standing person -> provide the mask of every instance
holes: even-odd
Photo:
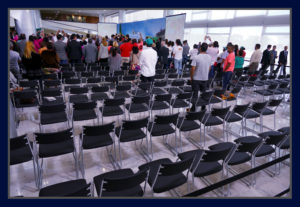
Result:
[[[168,62],[169,50],[166,46],[165,41],[162,41],[161,44],[161,46],[158,52],[158,56],[160,61],[163,65],[164,70],[165,69],[168,69]]]
[[[142,52],[141,51],[140,61],[140,65],[141,69],[140,72],[141,76],[140,78],[142,82],[152,82],[154,81],[155,71],[155,67],[158,59],[157,52],[152,48],[153,40],[149,38],[146,40],[147,48],[144,48]]]
[[[249,71],[249,73],[254,73],[257,69],[259,65],[259,63],[261,60],[262,56],[262,52],[260,50],[260,46],[261,48],[260,44],[256,44],[255,46],[255,50],[252,54],[250,60],[249,67],[248,65]]]
[[[134,46],[132,49],[130,60],[131,60],[131,70],[139,70],[140,68],[139,64],[139,60],[141,53],[138,48],[138,46]]]
[[[190,50],[189,55],[191,60],[196,56],[198,55],[198,46],[199,45],[195,44],[194,43],[193,48],[194,49]]]
[[[285,46],[283,51],[280,52],[279,56],[278,67],[276,68],[276,72],[275,72],[276,74],[281,67],[280,76],[282,72],[283,72],[284,77],[286,74],[286,68],[287,62],[288,50],[287,52],[288,46]]]
[[[86,63],[90,64],[91,63],[95,63],[97,60],[97,48],[95,44],[93,44],[93,42],[91,38],[88,39],[88,44],[84,46],[83,51],[83,55]]]
[[[54,44],[54,47],[58,56],[60,60],[60,65],[64,64],[68,64],[68,59],[66,51],[67,45],[64,41],[63,43],[63,36],[60,34],[57,35],[57,40]]]
[[[232,44],[228,44],[227,47],[228,55],[225,60],[224,62],[223,73],[223,90],[227,90],[228,85],[231,78],[234,70],[235,62],[234,46]]]
[[[125,63],[129,63],[130,57],[130,53],[132,49],[132,45],[130,41],[132,40],[128,39],[123,41],[125,42],[121,45],[120,44],[120,49],[122,60],[122,64]]]
[[[200,89],[201,94],[202,93],[206,91],[208,77],[211,65],[211,56],[206,53],[208,48],[208,44],[203,42],[200,48],[200,54],[194,57],[191,64],[191,68],[190,75],[192,84],[193,96],[193,105],[191,109],[191,111],[195,111],[196,109],[196,102],[198,98],[198,93]],[[204,110],[206,106],[202,106],[202,110]]]
[[[42,75],[41,66],[42,64],[40,55],[36,52],[35,47],[32,41],[28,41],[25,48],[23,57],[22,58],[22,62],[26,70],[26,75],[29,80],[33,80],[40,79]]]
[[[269,66],[270,66],[271,58],[270,50],[272,46],[270,45],[268,45],[266,50],[263,53],[263,55],[261,61],[262,66],[260,70],[262,71],[266,71]]]
[[[74,34],[72,34],[71,37],[71,41],[68,43],[67,48],[67,53],[71,63],[73,64],[76,63],[81,63],[82,53],[82,49],[80,44],[77,40],[77,36]]]
[[[102,38],[102,40],[101,44],[99,48],[98,57],[99,62],[102,63],[107,63],[108,61],[108,44],[106,40],[106,38]]]
[[[52,44],[53,43],[47,43],[47,50],[44,50],[41,54],[42,67],[45,74],[49,74],[53,72],[57,72],[59,67],[60,60]]]
[[[214,65],[217,60],[217,59],[219,52],[219,46],[218,41],[214,41],[212,47],[208,47],[207,52],[207,53],[211,58],[211,67],[209,75],[209,79],[212,79],[214,75],[215,71],[214,70]]]
[[[180,40],[181,39],[176,39],[176,44],[173,48],[174,65],[175,70],[176,69],[178,74],[181,75],[182,73],[182,63],[183,51],[182,44]]]
[[[171,62],[173,61],[172,54],[173,47],[172,46],[172,41],[169,41],[168,43],[168,47],[167,48],[169,49],[168,62],[168,66],[166,67],[170,68]]]
[[[111,53],[108,58],[108,62],[111,75],[112,73],[113,75],[114,71],[119,71],[121,66],[122,60],[121,55],[117,52],[117,48],[113,47],[111,49]]]
[[[20,34],[19,40],[17,42],[18,49],[20,57],[21,57],[23,56],[26,44],[26,35],[22,33],[23,34]]]
[[[10,42],[10,46],[9,61],[9,66],[10,70],[18,80],[20,77],[20,73],[19,62],[21,62],[21,58],[18,52],[14,51],[13,48],[14,46],[12,42]]]
[[[238,54],[235,58],[235,63],[234,70],[242,71],[244,62],[243,51],[244,50],[239,50]]]
[[[273,47],[271,51],[270,50],[271,58],[270,65],[271,63],[270,68],[270,75],[272,75],[274,69],[275,61],[276,60],[278,56],[277,57],[276,45],[273,45]]]
[[[187,60],[188,55],[190,50],[190,48],[186,39],[185,41],[184,39],[183,44],[183,64],[185,64]]]

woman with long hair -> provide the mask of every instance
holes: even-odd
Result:
[[[183,53],[183,49],[182,44],[180,40],[181,39],[176,39],[176,44],[173,48],[174,65],[174,67],[177,71],[177,73],[181,75],[182,73],[182,65]]]
[[[99,48],[98,59],[100,63],[104,63],[108,62],[108,44],[106,40],[106,38],[102,38],[102,40],[101,44]]]
[[[22,58],[22,62],[26,70],[26,75],[29,80],[31,80],[40,79],[42,75],[41,66],[42,64],[40,55],[36,52],[35,47],[32,41],[27,41],[26,44],[23,57]]]
[[[140,66],[139,68],[139,60],[141,52],[140,52],[138,47],[136,46],[135,45],[132,49],[130,60],[131,60],[131,69],[134,70],[139,70]]]
[[[121,55],[118,52],[117,54],[117,49],[114,47],[111,48],[111,53],[108,59],[109,69],[110,67],[110,73],[113,73],[115,71],[120,70],[121,65],[122,61]]]
[[[49,74],[53,72],[57,72],[59,67],[60,60],[54,48],[52,43],[47,43],[47,50],[45,50],[41,53],[42,67],[45,74]]]

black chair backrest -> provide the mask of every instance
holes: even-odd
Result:
[[[108,134],[114,131],[115,123],[116,122],[112,122],[107,124],[96,126],[83,126],[83,134],[86,136],[96,136]]]
[[[132,188],[137,186],[146,181],[146,179],[148,175],[148,170],[141,170],[131,176],[122,177],[118,178],[104,178],[103,181],[103,187],[102,185],[103,191],[109,192],[120,191]]]
[[[165,74],[161,74],[157,73],[154,78],[155,80],[159,79],[160,80],[165,79]],[[157,71],[156,70],[156,72],[157,72]]]
[[[82,72],[86,71],[86,68],[83,66],[75,66],[75,71],[78,72]]]
[[[188,112],[185,117],[187,120],[199,120],[201,121],[205,115],[206,111],[206,109],[198,112]]]
[[[95,109],[97,105],[98,104],[94,101],[91,101],[87,102],[77,102],[73,104],[73,109],[76,110],[82,110]]]
[[[41,93],[42,96],[45,97],[56,97],[61,96],[62,93],[60,89],[55,89],[57,90],[43,90]]]
[[[22,87],[27,87],[34,88],[38,86],[38,81],[34,80],[32,80],[26,81],[22,80],[19,82],[19,86]]]
[[[98,72],[99,76],[109,76],[109,71],[105,71],[101,70]]]
[[[9,139],[10,143],[10,149],[11,151],[14,150],[24,147],[27,145],[27,141],[26,136],[28,135],[24,134],[26,135],[23,135]]]
[[[268,106],[272,107],[276,107],[280,105],[280,104],[283,100],[283,98],[281,99],[273,99],[269,101]]]
[[[278,131],[286,135],[289,135],[290,133],[290,127],[284,127],[279,129],[278,130]]]
[[[172,124],[170,123],[176,124],[179,114],[180,113],[175,113],[177,114],[165,115],[156,115],[154,121],[157,124]]]
[[[45,87],[49,87],[60,86],[61,85],[61,81],[59,80],[46,80],[45,79],[44,84]]]
[[[269,85],[268,88],[269,90],[273,90],[277,88],[278,84],[277,83],[273,83]]]
[[[240,143],[240,145],[238,147],[237,151],[240,152],[247,152],[251,153],[260,145],[263,140],[261,139],[257,139],[257,141],[251,142],[246,142]]]
[[[155,87],[163,87],[167,86],[167,81],[161,80],[163,81],[156,81],[153,83]]]
[[[66,141],[74,138],[73,137],[72,129],[67,129],[62,131],[50,133],[35,133],[36,140],[38,144],[52,144]]]
[[[178,79],[180,80],[176,80],[172,81],[171,86],[183,86],[185,82],[185,81],[181,79],[182,80]]]
[[[132,97],[132,103],[135,104],[140,104],[144,103],[148,104],[150,99],[150,98],[149,94],[148,96],[136,96]]]
[[[250,76],[249,80],[247,81],[252,82],[253,82],[257,80],[257,76]]]
[[[81,79],[75,78],[67,78],[69,79],[65,79],[65,84],[80,84],[81,83]]]
[[[81,94],[88,93],[88,88],[86,87],[76,87],[74,88],[70,88],[70,94]]]
[[[131,89],[131,85],[117,85],[116,87],[116,91],[127,91]]]
[[[266,138],[265,143],[268,145],[277,145],[281,143],[286,136],[285,134],[280,134],[278,135],[270,135]]]
[[[120,70],[122,71],[114,71],[113,75],[116,76],[123,76],[124,75],[124,71]]]
[[[98,78],[90,77],[87,79],[87,83],[100,83],[101,82],[101,78]]]
[[[101,67],[99,66],[91,66],[91,71],[95,72],[96,71],[100,71],[101,69]]]
[[[162,75],[164,76],[162,77],[166,77],[163,75],[165,73],[165,70],[161,69],[157,69],[156,72],[156,74],[161,75]]]
[[[233,112],[241,114],[244,114],[245,112],[248,108],[250,104],[249,102],[248,104],[240,105],[235,105],[233,109]]]
[[[170,102],[171,98],[172,98],[172,94],[159,94],[155,96],[155,101],[164,102],[162,101]]]
[[[93,93],[98,92],[108,92],[109,91],[109,87],[107,86],[102,86],[96,87],[98,86],[94,87],[96,86],[92,87],[92,92],[95,92]]]
[[[231,93],[236,94],[240,92],[241,91],[241,87],[234,87],[231,91]]]
[[[123,80],[126,81],[132,81],[136,79],[137,78],[133,75],[125,75],[127,76],[123,76]]]
[[[191,164],[193,163],[194,157],[191,157],[184,160],[178,162],[167,164],[162,164],[160,169],[159,174],[161,176],[170,176],[175,175],[181,173],[186,170],[190,168]]]
[[[128,74],[133,75],[139,74],[137,73],[140,71],[136,70],[130,70],[129,69]]]
[[[118,77],[114,76],[115,77],[111,77],[107,76],[106,78],[105,76],[105,81],[108,82],[117,82],[118,81]]]
[[[268,102],[266,101],[264,102],[257,102],[253,103],[252,107],[255,111],[264,109],[266,106]]]
[[[192,92],[185,92],[183,93],[177,94],[176,98],[179,99],[184,99],[182,100],[187,99],[188,99],[192,98]]]
[[[225,108],[212,108],[211,115],[214,116],[225,116],[228,112],[229,111],[231,106],[229,106]]]
[[[217,89],[214,91],[214,95],[218,97],[221,97],[222,94],[223,96],[225,92],[225,88],[224,90],[222,89]]]
[[[90,189],[91,183],[89,183],[87,184],[80,189],[75,192],[73,192],[67,195],[64,196],[69,197],[89,197],[90,195]]]
[[[66,108],[66,105],[64,104],[59,104],[55,105],[42,105],[39,107],[39,111],[42,113],[51,113],[64,112]]]
[[[107,106],[119,106],[124,104],[125,103],[125,99],[123,98],[116,98],[112,99],[105,99],[104,101],[104,105]]]
[[[62,79],[69,79],[75,76],[75,72],[71,71],[65,71],[63,72],[62,73]]]
[[[206,91],[208,92],[201,93],[200,97],[204,100],[207,101],[209,101],[211,98],[213,94],[213,91]]]
[[[131,130],[140,129],[146,127],[147,127],[149,119],[149,117],[147,117],[142,119],[136,120],[123,120],[123,122],[122,126],[123,130]]]
[[[175,74],[173,73],[177,73],[177,70],[175,69],[168,69],[167,73],[171,74],[171,73]]]
[[[140,89],[145,90],[145,91],[150,90],[150,89],[152,85],[152,83],[148,82],[144,83],[140,83],[138,86]]]
[[[93,72],[81,72],[81,77],[93,77],[94,73],[93,75]]]
[[[173,79],[177,79],[178,78],[178,74],[176,73],[168,73],[168,78]]]
[[[56,73],[53,73],[49,74],[44,74],[42,77],[43,80],[49,79],[53,79],[54,80],[58,79],[58,77]]]
[[[215,150],[205,150],[205,153],[202,158],[203,160],[204,161],[209,162],[213,162],[221,160],[223,160],[227,157],[231,150],[231,148],[223,148],[225,149]]]
[[[35,90],[27,90],[23,91],[17,91],[13,92],[14,97],[18,99],[29,99],[36,98],[36,94],[37,95]]]
[[[284,89],[288,87],[287,86],[290,84],[288,83],[281,83],[278,88]]]

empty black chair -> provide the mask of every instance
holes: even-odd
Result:
[[[88,120],[97,119],[97,123],[99,124],[99,120],[98,116],[96,112],[96,106],[97,106],[96,102],[92,101],[88,102],[81,102],[74,103],[73,107],[72,120],[72,127],[74,127],[74,121],[79,121]]]
[[[80,87],[76,88],[70,88],[70,89],[69,103],[78,103],[87,102],[88,100],[88,95],[87,97],[88,92],[88,88],[84,87]]]
[[[173,113],[173,109],[178,108],[178,109],[183,108],[185,109],[190,107],[191,100],[192,96],[192,93],[190,92],[182,92],[184,93],[177,94],[175,99],[172,99],[171,101],[172,111]]]
[[[169,148],[172,153],[176,155],[178,154],[177,136],[176,129],[177,124],[178,126],[178,121],[179,113],[175,113],[177,114],[165,115],[167,116],[156,115],[153,122],[149,122],[148,130],[150,133],[150,145],[152,157],[153,160],[153,151],[152,146],[153,142],[152,141],[152,137],[161,136],[166,136],[164,140],[164,144]],[[175,148],[171,146],[168,142],[167,137],[167,135],[171,135],[169,134],[175,134]],[[181,147],[181,137],[179,137],[180,141],[180,149]]]
[[[149,174],[148,183],[152,189],[152,193],[160,193],[172,190],[175,188],[180,186],[186,183],[188,184],[188,177],[192,163],[194,159],[194,157],[190,157],[188,158],[177,162],[173,162],[169,159],[168,158],[156,160],[145,164],[140,166],[139,167],[140,170],[149,170]],[[186,175],[183,174],[184,171],[187,171]],[[189,185],[187,185],[188,191],[189,189]]]
[[[150,96],[149,95],[147,96],[135,96],[131,98],[131,100],[130,104],[126,104],[125,107],[128,111],[129,117],[130,120],[130,114],[133,113],[149,112],[149,116],[150,114],[150,109],[149,104],[150,100]]]
[[[77,78],[67,78],[69,79],[64,79],[64,90],[65,92],[69,92],[71,88],[77,88],[81,86],[81,79]]]
[[[79,144],[79,155],[78,157],[82,176],[85,177],[84,156],[84,151],[92,149],[100,148],[105,147],[107,151],[107,153],[112,165],[115,169],[119,167],[118,163],[116,161],[116,156],[115,151],[113,148],[115,145],[113,138],[114,134],[113,134],[115,126],[114,127],[114,122],[112,122],[107,124],[94,126],[83,126],[83,131],[80,135]],[[111,146],[110,149],[107,147]]]
[[[21,80],[20,79],[19,86],[24,88],[24,89],[28,88],[33,89],[37,89],[38,91],[39,87],[39,82],[35,80]]]
[[[253,91],[256,93],[262,96],[264,102],[264,97],[267,96],[273,96],[278,86],[278,83],[271,83],[268,87],[267,89],[257,90]]]
[[[135,96],[139,95],[137,96],[142,96],[151,95],[152,85],[152,83],[150,82],[145,82],[147,83],[142,82],[137,85],[137,89],[131,93],[134,94]]]
[[[160,94],[155,96],[153,102],[152,100],[150,104],[151,112],[151,117],[153,112],[153,111],[170,109],[170,103],[172,96],[171,94]]]
[[[90,78],[94,76],[93,72],[89,72],[85,71],[83,72],[82,73],[81,71],[80,76],[86,78]]]
[[[84,86],[89,87],[95,87],[99,86],[100,82],[101,82],[101,78],[99,77],[88,77],[86,81],[86,85]]]
[[[67,128],[69,128],[69,124],[66,112],[66,105],[64,104],[60,104],[56,105],[42,105],[39,107],[40,115],[40,125],[39,123],[40,128],[40,132],[42,132],[42,126],[45,125],[57,123],[66,122],[67,124]]]
[[[147,149],[146,153],[145,151],[142,144],[143,144],[143,139],[146,138],[147,140],[147,129],[148,125],[149,117],[147,117],[142,119],[136,120],[123,120],[122,124],[121,126],[116,128],[115,132],[118,138],[119,156],[119,160],[121,168],[122,166],[121,143],[136,141],[135,142],[135,144],[136,148],[146,160],[147,161],[151,160],[148,154],[148,146],[147,144]],[[137,144],[137,140],[141,140],[140,146],[138,148]],[[148,143],[148,140],[145,142]]]
[[[52,185],[42,188],[39,192],[39,197],[91,197],[91,193],[90,186],[91,188],[91,183],[87,183],[85,179],[78,179],[76,180],[72,180]]]
[[[62,92],[60,88],[48,88],[42,91],[41,92],[41,96],[42,104],[45,105],[53,105],[62,104],[64,103],[64,99],[62,95]]]
[[[61,86],[61,81],[59,80],[44,80],[43,83],[43,89],[45,90],[47,88],[54,88],[52,87],[56,88],[60,88]]]
[[[171,86],[172,87],[168,88],[168,93],[173,94],[179,94],[183,92],[180,88],[181,87],[183,87],[185,83],[186,82],[182,79],[176,79],[178,80],[174,80],[171,82]]]
[[[197,99],[196,101],[193,97],[192,99],[192,103],[196,105],[194,106],[197,107],[201,106],[203,110],[206,107],[204,106],[209,106],[211,102],[211,99],[213,95],[213,91],[207,91],[203,93],[201,93],[201,94]]]
[[[114,96],[114,98],[130,98],[130,94],[129,93],[131,89],[131,85],[117,85],[115,89]]]
[[[71,129],[67,129],[62,131],[50,133],[35,133],[35,140],[34,144],[39,146],[35,146],[35,149],[38,149],[36,157],[37,157],[37,165],[38,169],[39,181],[38,183],[39,189],[42,187],[43,173],[43,162],[44,158],[48,158],[67,154],[72,153],[73,157],[74,157],[76,173],[76,178],[78,178],[78,168],[77,155],[74,141],[73,134]],[[40,161],[40,157],[41,159],[41,164]]]
[[[103,124],[103,119],[104,117],[115,116],[124,115],[125,119],[124,106],[125,100],[124,98],[120,98],[116,99],[117,98],[113,99],[106,99],[104,100],[104,104],[103,106],[99,108],[101,112],[102,116],[102,122]]]
[[[127,76],[123,76],[122,79],[124,81],[135,81],[136,80],[136,76],[134,75],[125,75]]]
[[[107,86],[99,86],[95,87],[96,86],[92,87],[91,92],[92,90],[91,99],[93,101],[101,101],[105,99],[106,99],[110,98],[108,97],[109,87]]]
[[[62,79],[64,80],[74,78],[76,74],[74,73],[76,72],[70,71],[63,71],[62,74]]]
[[[49,74],[43,74],[42,77],[43,80],[58,80],[58,74],[56,73],[51,73]]]
[[[20,91],[14,91],[13,94],[13,102],[15,107],[18,108],[34,107],[38,106],[39,102],[38,96],[36,90],[30,89],[26,90]]]
[[[108,172],[94,177],[93,179],[95,188],[97,193],[99,197],[141,197],[144,195],[147,181],[148,177],[148,170],[142,170],[135,173],[130,169],[126,168],[127,169],[122,169]],[[142,189],[141,185],[143,182],[145,183]]]
[[[84,72],[86,71],[86,67],[84,66],[75,66],[75,72],[79,73]]]
[[[153,85],[152,94],[156,95],[160,94],[164,94],[168,93],[163,89],[167,86],[167,81],[165,80],[156,81],[158,80],[154,81]]]

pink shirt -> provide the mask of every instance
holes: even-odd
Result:
[[[38,54],[40,48],[40,44],[43,40],[42,37],[41,39],[35,40],[34,41],[35,50],[37,51]]]
[[[229,71],[233,72],[234,71],[235,61],[235,56],[234,52],[231,52],[226,58],[224,62],[224,64],[223,71],[226,72],[231,72]],[[231,63],[228,69],[225,71],[226,65],[227,67],[228,63]]]

